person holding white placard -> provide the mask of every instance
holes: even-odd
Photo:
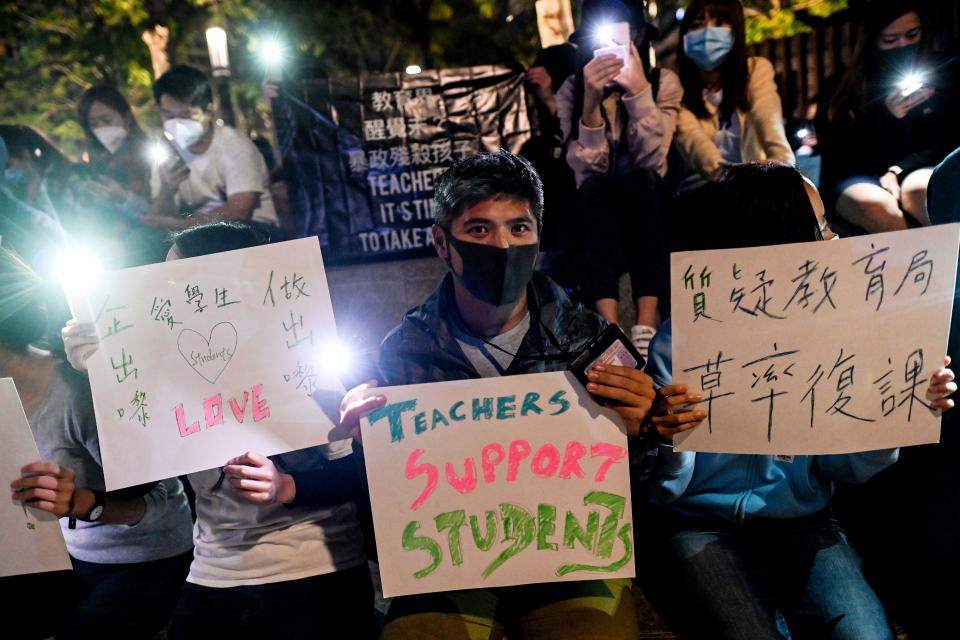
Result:
[[[562,370],[606,324],[597,314],[571,302],[559,287],[533,270],[541,231],[543,196],[540,180],[528,162],[505,151],[481,154],[458,162],[439,178],[435,194],[437,210],[433,235],[437,251],[451,271],[423,304],[411,310],[385,339],[380,350],[380,382],[393,386]],[[501,638],[506,633],[531,639],[636,638],[638,630],[629,580],[594,580],[442,592],[393,598],[383,638]],[[608,365],[590,370],[588,391],[614,401],[610,406],[624,418],[630,434],[636,436],[656,397],[650,377],[635,369]],[[358,434],[360,416],[383,404],[385,399],[369,392],[379,381],[372,381],[348,394],[342,406],[341,429]],[[693,421],[662,429],[663,436],[694,425]],[[692,420],[705,416],[689,411]]]
[[[23,467],[21,476],[11,481],[12,499],[59,516],[78,585],[75,605],[68,599],[58,602],[56,608],[67,616],[57,638],[117,637],[150,638],[166,624],[176,602],[191,558],[190,514],[182,486],[176,478],[106,494],[89,382],[51,353],[32,347],[41,341],[45,325],[43,285],[12,253],[0,250],[0,375],[14,378],[42,458]]]
[[[646,515],[650,526],[641,531],[640,547],[659,549],[637,581],[666,620],[682,637],[719,639],[804,637],[849,639],[894,638],[882,604],[862,573],[860,556],[848,545],[844,530],[830,515],[829,506],[837,482],[862,482],[897,460],[898,449],[843,455],[795,456],[745,455],[681,452],[663,445]],[[694,223],[685,248],[697,250],[761,246],[823,239],[823,205],[815,189],[793,167],[772,163],[729,167],[719,185],[709,185],[702,197],[712,203],[707,208],[691,202],[689,219]],[[671,328],[669,322],[653,342],[648,370],[658,384],[672,382]],[[953,372],[944,366],[931,374],[928,394],[933,410],[946,410],[954,405],[947,396],[956,391]],[[701,395],[666,391],[668,404],[679,408],[702,401]]]
[[[378,630],[373,615],[373,593],[353,500],[359,488],[359,476],[353,459],[350,439],[270,457],[250,451],[226,461],[224,467],[190,474],[188,478],[196,494],[195,556],[169,631],[172,639],[261,634],[268,638],[313,638],[332,617],[350,620],[354,638],[373,638]],[[243,224],[220,223],[194,228],[177,235],[167,259],[172,260],[255,246],[266,242],[263,232]]]

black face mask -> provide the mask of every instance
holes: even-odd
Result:
[[[457,276],[469,292],[479,299],[492,305],[499,306],[516,302],[522,295],[531,279],[539,247],[538,243],[500,248],[487,245],[459,240],[445,232],[449,249],[455,249],[461,257],[463,265],[463,274]],[[453,269],[449,257],[447,263]]]
[[[884,50],[877,50],[877,58],[881,72],[885,73],[900,74],[912,72],[916,63],[919,46],[915,44]]]

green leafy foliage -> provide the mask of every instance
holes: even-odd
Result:
[[[5,99],[0,103],[0,122],[30,124],[76,158],[82,150],[82,133],[76,121],[76,104],[84,89],[100,82],[115,85],[127,96],[142,125],[155,130],[159,125],[151,91],[153,76],[149,49],[142,39],[143,33],[158,24],[169,28],[168,56],[171,64],[186,63],[210,70],[204,30],[215,23],[228,31],[234,100],[243,124],[256,131],[268,109],[259,96],[265,69],[257,56],[267,38],[278,37],[286,44],[285,72],[290,76],[339,76],[400,70],[413,63],[430,68],[531,61],[539,46],[532,3],[485,0],[369,0],[359,3],[334,0],[92,0],[85,2],[62,0],[11,0],[0,4],[0,85]],[[525,9],[508,21],[510,6],[524,5]]]

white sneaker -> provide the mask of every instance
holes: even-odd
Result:
[[[648,359],[649,346],[652,339],[656,333],[656,329],[650,326],[637,324],[631,328],[630,337],[632,343],[644,358]]]

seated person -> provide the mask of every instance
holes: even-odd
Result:
[[[254,143],[229,126],[217,124],[211,86],[206,76],[195,68],[183,65],[172,68],[154,83],[154,95],[164,121],[164,130],[174,149],[170,158],[155,167],[151,181],[154,202],[143,220],[148,224],[170,229],[184,229],[200,223],[222,220],[248,222],[267,231],[276,239],[279,222],[272,202],[268,172],[264,159]]]
[[[564,370],[568,360],[606,325],[598,315],[572,302],[555,283],[533,270],[541,233],[543,195],[540,180],[528,162],[505,151],[479,154],[455,163],[438,180],[435,192],[437,207],[433,235],[437,252],[451,270],[424,304],[412,309],[385,339],[380,350],[380,381],[391,386]],[[383,638],[502,638],[508,628],[529,639],[637,638],[638,628],[628,580],[596,580],[442,592],[394,598]],[[588,391],[619,402],[613,407],[625,420],[629,433],[636,436],[655,396],[650,378],[638,370],[610,365],[592,372]],[[358,429],[357,418],[371,408],[360,403],[383,402],[383,395],[362,400],[352,391],[356,401],[345,404],[355,411],[353,429]],[[661,431],[665,436],[688,426],[681,424]]]
[[[862,482],[897,460],[898,449],[843,455],[794,456],[789,461],[772,456],[677,452],[664,445],[650,491],[639,548],[656,549],[637,581],[666,621],[683,637],[719,639],[806,637],[855,639],[894,638],[881,601],[863,576],[860,557],[847,543],[844,531],[827,510],[837,482]],[[792,166],[769,164],[731,166],[719,184],[706,184],[711,207],[693,207],[688,250],[724,249],[820,240],[830,234],[823,220],[823,206],[815,189]],[[672,382],[671,327],[668,321],[655,338],[647,369],[659,386]],[[931,375],[929,393],[948,395],[956,390],[952,371],[943,367]],[[701,402],[701,395],[682,391],[663,390],[669,404],[680,407]],[[954,401],[942,397],[931,402],[934,409],[949,409]]]
[[[167,624],[178,598],[192,555],[190,511],[181,482],[175,478],[106,494],[96,423],[89,381],[51,351],[34,346],[44,344],[43,330],[46,324],[44,287],[38,277],[8,251],[0,250],[0,277],[5,293],[0,300],[0,377],[13,377],[42,459],[23,466],[21,477],[10,479],[13,499],[59,518],[77,585],[75,599],[51,600],[36,627],[55,621],[57,639],[104,637],[148,640]],[[31,598],[55,597],[52,589],[46,586]]]
[[[679,34],[683,45],[677,51],[680,78],[683,86],[683,106],[678,117],[675,143],[689,176],[688,184],[718,179],[724,164],[770,160],[795,165],[795,158],[785,133],[781,104],[774,78],[774,68],[766,58],[747,56],[744,11],[740,0],[693,0],[688,6],[681,22]]]
[[[649,47],[656,30],[644,21],[642,8],[615,0],[584,2],[576,73],[563,84],[556,95],[557,113],[567,150],[566,159],[575,176],[577,186],[578,232],[583,257],[582,276],[584,296],[608,322],[619,323],[619,282],[621,273],[629,271],[637,318],[629,333],[632,341],[643,356],[667,307],[666,291],[667,247],[664,218],[669,194],[663,177],[667,168],[667,154],[672,141],[682,92],[677,76],[672,71],[650,67]],[[594,57],[594,51],[608,45],[596,35],[603,23],[628,22],[631,42],[626,61],[611,53]]]
[[[859,40],[853,59],[841,77],[828,80],[821,94],[816,126],[822,161],[822,186],[832,212],[845,221],[870,233],[930,224],[926,206],[926,191],[932,168],[960,143],[960,128],[957,121],[957,65],[947,56],[936,56],[931,47],[935,30],[923,18],[919,1],[881,0],[865,6]]]

